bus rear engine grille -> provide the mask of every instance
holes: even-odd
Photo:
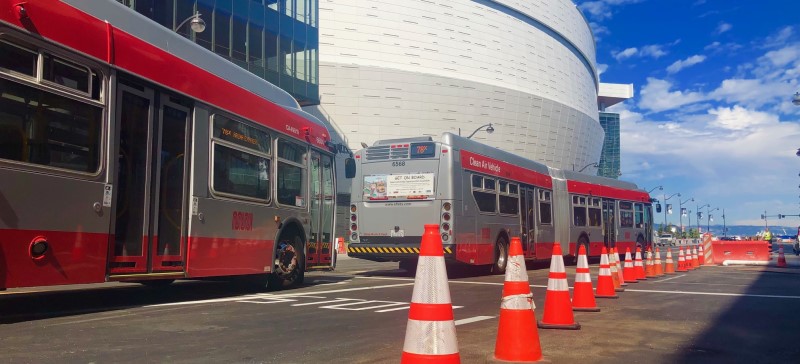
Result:
[[[407,144],[400,146],[396,145],[388,146],[379,146],[369,147],[366,151],[366,160],[380,160],[401,159],[405,159],[409,158],[409,154],[410,148]]]

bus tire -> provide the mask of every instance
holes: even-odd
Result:
[[[301,285],[304,280],[304,276],[305,258],[303,241],[299,235],[294,234],[287,239],[281,239],[275,259],[275,271],[269,275],[268,289],[272,290],[280,290]]]
[[[577,243],[576,246],[576,250],[573,259],[573,263],[577,265],[578,258],[579,254],[580,246],[584,246],[584,249],[585,247],[587,253],[587,257],[588,257],[589,251],[589,243],[588,238],[584,235],[579,238]]]
[[[509,245],[507,239],[504,237],[500,237],[496,243],[494,251],[495,255],[495,260],[491,268],[491,272],[495,274],[504,274],[507,266],[508,260],[508,247]]]

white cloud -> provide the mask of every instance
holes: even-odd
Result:
[[[629,58],[638,54],[638,49],[634,47],[635,48],[628,48],[622,51],[614,53],[612,53],[613,57],[619,61],[621,61],[624,59]]]
[[[640,92],[641,97],[638,104],[638,107],[648,111],[659,112],[674,109],[684,105],[690,104],[704,100],[705,96],[701,93],[692,91],[687,92],[681,91],[671,91],[672,85],[669,81],[653,78],[648,78],[647,83],[642,88]]]
[[[778,116],[770,113],[747,109],[738,105],[731,108],[721,107],[707,111],[716,118],[710,124],[723,129],[736,130],[742,130],[763,125],[776,124],[779,122]]]
[[[667,52],[663,50],[661,45],[648,45],[641,48],[640,54],[643,56],[649,56],[656,59],[667,54]]]
[[[702,55],[694,55],[684,60],[679,60],[667,67],[667,73],[673,74],[678,72],[683,69],[700,63],[706,60],[706,56]]]
[[[726,32],[732,29],[732,25],[728,23],[722,22],[717,26],[717,27],[715,31],[714,30],[714,34],[721,34]]]
[[[619,61],[629,58],[634,57],[649,57],[657,59],[667,54],[667,51],[664,50],[664,45],[652,44],[654,45],[645,45],[640,48],[634,47],[627,48],[621,51],[616,52],[612,52],[612,56]],[[676,40],[676,41],[667,45],[674,45],[680,42],[680,40]]]
[[[599,0],[595,1],[589,1],[583,2],[578,5],[578,8],[588,14],[592,18],[599,20],[610,18],[613,16],[613,7],[636,3],[643,1],[644,0]]]
[[[602,75],[603,73],[607,71],[608,67],[608,65],[606,64],[597,64],[597,67],[598,75]]]
[[[787,98],[792,92],[793,87],[790,83],[774,82],[764,79],[728,79],[723,81],[718,88],[709,93],[709,98],[714,100],[723,101],[732,104],[740,104],[752,107],[760,107],[777,101],[783,98]]]

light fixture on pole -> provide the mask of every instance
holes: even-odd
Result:
[[[654,187],[654,188],[649,190],[648,193],[649,194],[653,192],[654,190],[658,189],[663,191],[663,187],[661,184],[660,186]]]
[[[691,198],[686,200],[687,201],[680,201],[680,198],[679,201],[679,208],[680,224],[680,228],[681,234],[683,234],[683,230],[684,231],[682,222],[683,212],[684,211],[682,206],[683,204],[692,201],[693,203],[694,199],[692,196]]]
[[[190,27],[194,33],[200,33],[204,31],[206,27],[205,21],[201,18],[201,14],[197,11],[195,14],[189,17],[184,20],[173,29],[176,33],[185,23],[190,22]]]
[[[598,163],[594,162],[589,164],[588,164],[583,167],[579,170],[576,172],[582,172],[587,168],[591,166],[596,167],[598,166]],[[573,171],[575,170],[574,166],[575,166],[573,163]]]
[[[667,223],[667,213],[669,209],[668,206],[669,206],[666,202],[673,197],[678,196],[676,197],[681,197],[681,193],[677,193],[673,194],[666,198],[666,194],[662,195],[664,196],[664,229],[666,229]]]
[[[712,209],[707,209],[707,232],[710,232],[710,222],[712,219],[711,215],[710,213],[714,211],[719,210],[718,206],[717,208]],[[708,207],[710,208],[710,206]]]
[[[800,91],[799,91],[795,93],[792,99],[792,103],[797,106],[800,106]]]
[[[702,206],[697,206],[696,210],[697,216],[697,225],[698,233],[700,232],[702,216],[702,212],[701,209],[706,207],[710,207],[710,204],[706,204]]]
[[[476,133],[484,128],[486,128],[486,130],[485,130],[488,134],[492,134],[494,131],[494,127],[493,129],[492,123],[490,123],[481,126],[474,130],[470,135],[465,138],[470,139],[472,139],[470,138],[476,134]]]

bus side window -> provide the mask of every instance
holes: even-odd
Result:
[[[551,198],[551,192],[549,191],[539,190],[539,219],[541,224],[552,224]]]

